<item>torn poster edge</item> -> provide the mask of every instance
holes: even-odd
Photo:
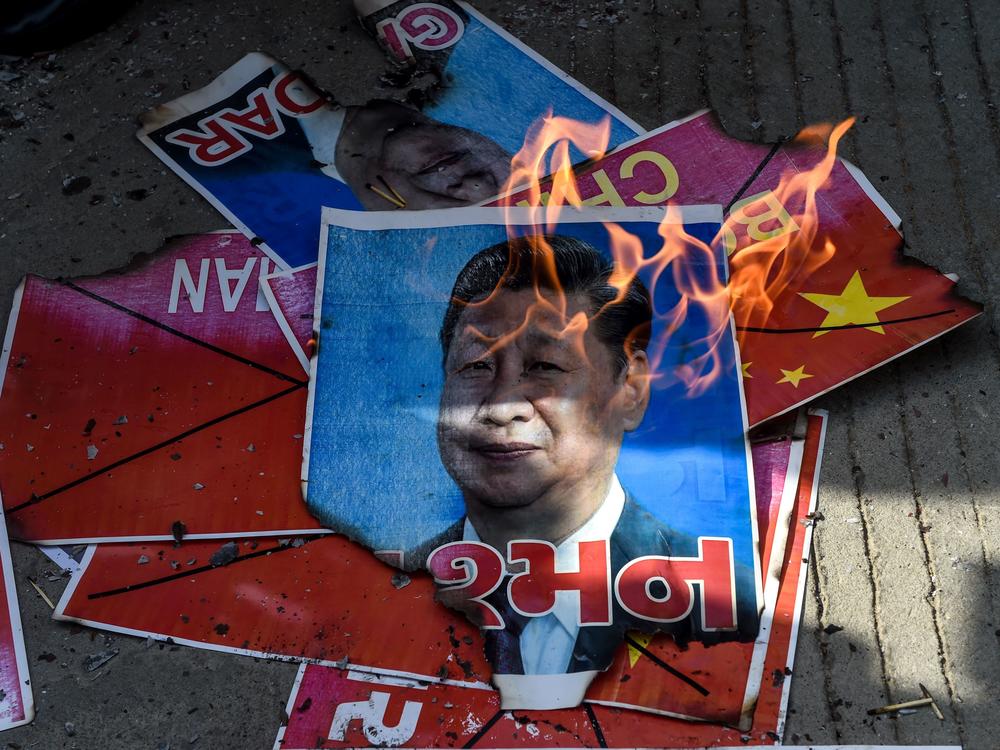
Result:
[[[914,351],[983,315],[984,311],[980,310],[967,319],[961,320],[954,325],[940,332],[921,341],[906,349],[876,363],[870,367],[834,384],[829,387],[766,417],[766,418],[750,426],[753,427],[807,405],[825,395],[875,370],[888,364],[897,359]]]
[[[322,313],[323,292],[330,225],[361,231],[382,231],[394,229],[418,229],[472,225],[527,226],[540,223],[537,209],[528,207],[477,206],[454,209],[431,209],[417,212],[378,214],[326,207],[322,209],[313,322],[313,330],[319,330]],[[677,223],[722,222],[722,207],[719,203],[677,206],[637,207],[565,207],[559,214],[559,223],[579,223],[670,222]],[[741,377],[738,382],[747,474],[756,604],[761,623],[773,619],[773,604],[770,613],[765,612],[755,483],[749,432],[747,404]],[[755,639],[741,711],[740,724],[751,721],[760,686],[759,678],[754,684],[752,676],[763,669],[770,633],[769,627],[766,635]],[[301,478],[303,500],[308,499],[308,479],[318,359],[313,357],[310,364]],[[730,311],[729,322],[736,368],[740,368],[741,363],[734,318]],[[698,721],[702,719],[671,713],[666,715]],[[723,266],[728,275],[728,259],[724,259]],[[635,709],[658,713],[649,709],[626,706]]]
[[[606,153],[600,158],[607,158],[621,150],[625,149],[680,126],[711,112],[709,108],[702,108],[686,116],[671,121],[651,131],[645,131],[634,138],[618,145],[612,150]],[[509,197],[530,189],[532,183],[523,183],[511,188],[506,185],[503,192],[482,202],[481,207],[497,203]],[[543,175],[542,180],[543,181],[555,175]],[[581,165],[573,165],[577,167]]]
[[[2,500],[0,503],[0,562],[3,568],[4,583],[6,588],[6,603],[17,672],[17,683],[23,711],[23,718],[6,722],[0,725],[0,730],[12,728],[29,723],[34,719],[35,709],[18,599],[8,532],[3,510]],[[0,394],[2,394],[3,382],[9,362],[18,317],[26,279],[22,278],[14,292],[11,311],[0,357]]]
[[[257,239],[256,234],[208,190],[192,175],[162,149],[149,137],[149,133],[167,126],[191,113],[198,111],[218,102],[220,97],[213,85],[218,84],[225,98],[234,95],[240,87],[246,70],[251,69],[253,76],[260,75],[278,61],[265,53],[254,51],[245,55],[203,87],[172,100],[170,104],[183,106],[187,111],[180,113],[168,120],[154,125],[143,123],[136,133],[136,138],[190,187],[228,220],[241,233],[250,239]],[[288,264],[262,240],[257,247],[272,260],[277,268],[288,269]],[[238,65],[240,69],[239,81],[234,81],[237,77],[234,70]],[[147,113],[143,112],[140,116],[140,122]],[[209,94],[209,87],[214,90]]]
[[[870,181],[860,168],[845,158],[837,157],[857,184],[879,209],[897,231],[901,234],[902,219]],[[621,144],[605,154],[606,158],[619,152],[707,114],[715,114],[710,108],[703,108],[683,117],[676,119]],[[506,190],[501,194],[484,202],[484,204],[495,202],[528,189],[530,184],[522,184],[515,188]],[[733,140],[742,143],[749,143],[735,138]]]

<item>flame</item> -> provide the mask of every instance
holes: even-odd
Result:
[[[834,169],[838,144],[855,119],[850,118],[836,125],[821,124],[805,128],[795,139],[797,145],[826,146],[825,154],[810,170],[785,173],[774,190],[735,203],[714,239],[707,243],[687,233],[674,208],[668,205],[658,231],[662,245],[650,256],[640,239],[616,223],[605,222],[615,266],[609,283],[618,293],[608,305],[618,304],[638,274],[649,281],[657,333],[646,348],[654,381],[666,386],[679,380],[691,396],[698,396],[733,365],[719,345],[729,333],[731,319],[736,324],[738,343],[743,344],[746,329],[765,327],[777,300],[797,280],[814,272],[832,258],[837,249],[828,238],[816,246],[819,223],[817,196]],[[514,238],[514,223],[509,208],[528,205],[531,224],[555,233],[563,207],[596,205],[603,197],[583,198],[576,175],[606,155],[610,134],[610,118],[591,124],[553,115],[550,111],[533,126],[519,152],[513,157],[511,175],[500,203],[508,209],[509,237]],[[588,324],[603,311],[567,317],[567,301],[557,278],[552,250],[543,234],[528,238],[537,251],[533,270],[536,301],[517,330],[489,339],[490,352],[505,345],[531,325],[562,316],[563,328],[549,333],[570,338],[581,351]],[[707,322],[699,339],[684,343],[689,356],[669,369],[662,367],[670,342],[695,310]],[[667,273],[679,297],[664,310],[657,309],[656,284]],[[718,274],[719,258],[729,255],[729,279]],[[574,171],[573,149],[588,159]]]

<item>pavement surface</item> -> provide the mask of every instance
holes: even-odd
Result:
[[[731,135],[763,142],[791,134],[804,124],[858,116],[843,153],[862,168],[903,218],[910,254],[961,277],[960,292],[986,303],[986,316],[819,400],[831,415],[822,474],[820,510],[785,739],[787,743],[961,744],[970,749],[1000,748],[995,722],[1000,702],[1000,396],[997,291],[1000,287],[1000,182],[1000,10],[994,0],[560,0],[552,2],[481,0],[478,8],[649,129],[708,105],[718,112]],[[0,110],[0,301],[9,300],[23,273],[66,276],[101,273],[160,246],[165,236],[218,229],[226,222],[133,138],[137,113],[207,82],[249,50],[265,50],[304,70],[344,102],[371,98],[386,63],[344,2],[142,0],[102,33],[50,55],[1,63]],[[296,666],[145,642],[55,623],[24,577],[37,577],[54,599],[65,583],[45,578],[56,569],[34,549],[15,544],[14,557],[38,714],[35,723],[0,735],[7,748],[269,748],[280,722]],[[928,712],[872,719],[867,708],[919,697],[918,682],[925,684],[944,707],[943,723]],[[97,673],[83,671],[83,658],[112,645],[120,654]],[[90,188],[69,197],[61,192],[65,178],[89,177]]]

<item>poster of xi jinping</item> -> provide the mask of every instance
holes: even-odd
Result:
[[[593,123],[610,115],[610,147],[629,140],[642,131],[638,124],[465,5],[401,4],[395,17],[383,19],[408,46],[432,52],[439,83],[430,95],[407,99],[402,89],[388,89],[366,101],[343,101],[336,92],[322,93],[298,72],[262,52],[249,53],[205,87],[143,113],[138,138],[248,236],[262,240],[259,246],[281,269],[315,263],[322,205],[354,210],[380,210],[444,208],[483,202],[502,191],[510,173],[511,155],[518,151],[531,124],[551,109],[555,114]]]
[[[315,320],[319,343],[312,365],[303,475],[307,504],[321,522],[406,570],[428,569],[437,581],[439,600],[466,613],[484,632],[486,650],[505,708],[543,709],[577,705],[595,674],[608,667],[625,631],[668,632],[680,643],[755,640],[761,602],[754,505],[739,365],[724,286],[725,261],[711,243],[722,221],[718,205],[681,208],[565,209],[556,220],[539,218],[529,209],[478,208],[378,215],[325,208]]]

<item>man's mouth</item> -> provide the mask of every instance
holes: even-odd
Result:
[[[473,451],[492,461],[503,462],[515,461],[529,456],[540,450],[539,446],[530,443],[516,442],[494,442],[470,446]]]

